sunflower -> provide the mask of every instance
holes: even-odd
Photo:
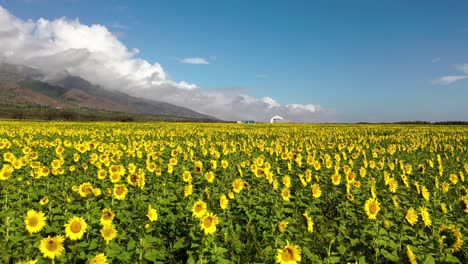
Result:
[[[281,192],[281,197],[282,195],[283,200],[289,202],[290,200],[291,195],[290,191],[291,190],[286,187],[284,187]]]
[[[410,207],[407,212],[405,217],[406,219],[412,226],[418,222],[418,215],[416,211],[413,207]]]
[[[229,162],[226,160],[222,160],[221,163],[222,168],[225,169],[229,166]]]
[[[88,262],[90,264],[106,264],[108,263],[107,260],[106,256],[102,253],[97,255]]]
[[[312,196],[315,198],[319,198],[321,196],[322,192],[319,184],[315,183],[316,184],[313,184],[311,188],[312,188]]]
[[[417,264],[417,259],[410,246],[407,245],[406,248],[407,250],[406,251],[408,259],[411,264]]]
[[[244,183],[242,179],[238,178],[233,181],[233,188],[234,192],[239,193],[244,187]]]
[[[226,195],[223,194],[223,196],[222,194],[219,200],[220,206],[223,210],[226,210],[228,206],[229,202],[228,197],[227,199]]]
[[[49,259],[54,259],[55,257],[59,257],[63,252],[65,250],[63,246],[63,243],[65,239],[62,235],[58,235],[54,237],[52,237],[48,236],[48,237],[41,240],[39,248],[44,257],[51,258]]]
[[[422,206],[424,207],[420,207],[420,211],[421,217],[426,227],[428,227],[432,225],[432,222],[430,218],[430,215],[426,207]]]
[[[455,174],[450,174],[450,180],[455,186],[458,182],[458,176]]]
[[[70,238],[72,240],[76,240],[81,239],[86,231],[87,227],[87,225],[85,221],[82,217],[78,217],[74,216],[68,221],[68,223],[64,225],[65,229],[66,237]]]
[[[134,186],[138,185],[138,180],[139,176],[135,173],[132,173],[127,176],[127,183],[132,186]]]
[[[154,208],[152,208],[151,204],[148,204],[148,211],[147,215],[146,215],[151,222],[157,221],[158,219],[158,214],[156,209]]]
[[[106,224],[101,228],[101,232],[100,230],[102,236],[106,242],[106,244],[110,242],[112,240],[117,237],[117,231],[114,225],[112,224]]]
[[[369,198],[366,202],[364,207],[367,215],[370,220],[375,220],[379,211],[380,211],[380,203],[375,199],[377,198]]]
[[[125,185],[121,184],[116,184],[115,186],[114,184],[113,193],[114,197],[118,200],[124,200],[128,192],[128,190]]]
[[[39,204],[41,205],[45,205],[49,203],[49,200],[48,196],[44,196],[44,197],[40,199]]]
[[[100,223],[103,225],[112,223],[112,222],[115,217],[115,215],[111,209],[108,209],[106,208],[102,210],[101,218],[100,219]]]
[[[203,163],[200,161],[196,161],[194,165],[194,171],[197,173],[202,173],[203,169]]]
[[[205,175],[206,180],[210,183],[212,183],[214,181],[215,177],[215,176],[214,172],[210,171],[211,172],[207,172]]]
[[[423,185],[421,187],[421,194],[426,201],[429,201],[430,195],[430,193],[427,188]]]
[[[392,193],[396,193],[396,192],[398,188],[398,181],[392,178],[393,179],[390,179],[388,186],[390,192]]]
[[[217,216],[211,213],[209,213],[203,217],[200,224],[202,230],[204,231],[205,235],[207,235],[212,234],[216,232],[216,226],[219,222],[219,220]]]
[[[341,182],[341,175],[337,173],[336,173],[331,176],[332,180],[332,183],[336,186],[338,186]]]
[[[87,197],[91,195],[92,193],[93,187],[91,183],[87,182],[81,184],[78,189],[78,192],[81,197]]]
[[[440,203],[440,206],[443,213],[446,214],[448,213],[448,211],[446,203],[442,203],[444,202]]]
[[[187,184],[184,188],[184,196],[187,197],[191,195],[192,195],[193,191],[193,187],[192,184],[188,183],[190,184]]]
[[[308,232],[313,232],[313,230],[314,224],[312,219],[308,213],[307,210],[303,215],[306,219],[307,224],[307,228]]]
[[[448,225],[447,225],[442,224],[439,228],[439,233],[438,233],[440,238],[439,241],[441,249],[445,251],[447,253],[455,253],[461,250],[463,243],[463,237],[461,233],[459,228],[452,224]]]
[[[282,264],[296,264],[296,263],[301,261],[301,250],[299,246],[293,244],[289,244],[287,240],[287,245],[282,249],[278,249],[277,251],[276,262]]]
[[[197,218],[202,218],[205,214],[207,211],[207,206],[205,202],[201,200],[197,200],[199,201],[195,202],[192,208],[192,215]]]
[[[182,177],[184,182],[190,183],[192,181],[192,177],[190,171],[184,171]]]
[[[291,181],[290,176],[286,175],[282,178],[283,185],[284,183],[285,188],[290,188],[291,186]]]
[[[281,233],[285,233],[284,232],[286,229],[289,223],[288,221],[284,220],[278,223],[278,229]]]
[[[28,211],[24,221],[25,222],[27,231],[31,234],[36,233],[42,230],[42,229],[46,224],[46,219],[47,219],[43,212],[38,212],[32,209]]]

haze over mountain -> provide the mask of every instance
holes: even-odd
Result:
[[[159,63],[153,63],[138,57],[139,49],[128,49],[107,27],[98,24],[88,25],[82,23],[77,19],[60,18],[51,20],[42,18],[35,20],[24,20],[15,16],[0,5],[0,61],[15,64],[25,65],[38,68],[45,73],[45,80],[54,80],[66,70],[70,75],[78,76],[104,89],[117,90],[136,97],[142,97],[186,107],[195,111],[225,120],[251,119],[261,121],[266,121],[274,115],[281,115],[291,120],[300,122],[333,121],[334,113],[326,110],[316,104],[287,104],[283,105],[270,97],[257,98],[246,94],[246,90],[241,88],[223,89],[204,89],[193,83],[182,81],[174,81]],[[200,58],[181,59],[181,63],[202,64],[209,62]]]
[[[0,104],[7,105],[32,105],[45,106],[55,108],[84,108],[116,112],[133,114],[154,115],[152,116],[213,121],[218,119],[202,114],[201,114],[186,108],[173,105],[168,103],[134,97],[119,91],[115,90],[104,89],[91,83],[80,77],[72,75],[65,71],[55,75],[53,79],[47,77],[40,69],[19,65],[0,63]]]

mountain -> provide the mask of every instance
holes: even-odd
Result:
[[[157,117],[161,119],[191,120],[202,121],[221,121],[216,118],[193,111],[189,109],[164,102],[140,98],[128,95],[119,91],[106,89],[92,83],[78,76],[74,76],[64,72],[58,77],[53,80],[45,81],[45,75],[38,69],[20,65],[16,65],[4,63],[0,63],[0,107],[9,107],[12,109],[24,107],[38,107],[52,109],[73,109],[76,111],[83,111],[105,113],[108,115],[119,114],[135,115],[149,117]]]

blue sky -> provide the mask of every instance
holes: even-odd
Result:
[[[256,98],[270,97],[280,104],[317,104],[327,112],[332,121],[344,122],[418,120],[468,120],[468,79],[464,79],[468,72],[468,45],[468,1],[345,1],[276,1],[272,0],[242,1],[97,1],[71,0],[57,1],[35,0],[0,0],[0,5],[14,16],[22,20],[45,18],[50,21],[64,17],[72,20],[77,18],[81,24],[89,25],[98,24],[105,26],[129,49],[138,48],[138,57],[152,63],[159,62],[172,80],[192,83],[204,90],[238,90]],[[188,57],[208,64],[182,63]]]

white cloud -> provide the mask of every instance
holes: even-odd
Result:
[[[468,74],[468,64],[464,64],[462,65],[458,65],[456,68],[461,71],[462,71],[466,74]]]
[[[181,63],[188,64],[210,64],[208,60],[204,58],[198,57],[194,57],[192,58],[185,58],[180,60]]]
[[[453,75],[451,76],[445,76],[441,77],[433,82],[436,84],[449,85],[458,81],[468,78],[468,76],[464,75]]]
[[[160,101],[164,101],[185,107],[226,120],[252,119],[265,122],[275,115],[280,115],[287,119],[299,122],[321,122],[334,121],[336,115],[317,105],[309,105],[292,104],[282,105],[271,97],[257,98],[244,94],[245,91],[237,89],[223,89],[213,90],[201,89],[195,84],[185,81],[173,81],[158,62],[152,63],[138,57],[139,49],[128,49],[109,29],[101,25],[84,25],[77,19],[73,20],[62,18],[53,20],[41,19],[24,21],[12,15],[5,9],[0,6],[0,61],[26,65],[42,69],[48,74],[47,78],[53,78],[62,74],[65,70],[71,74],[80,76],[95,84],[111,89],[123,91],[132,95]],[[198,63],[210,63],[205,58],[185,58],[185,62]]]
[[[451,75],[443,76],[433,81],[434,84],[449,85],[458,81],[460,81],[468,78],[468,64],[462,64],[464,65],[459,65],[455,67],[457,69],[465,73],[465,75]]]

